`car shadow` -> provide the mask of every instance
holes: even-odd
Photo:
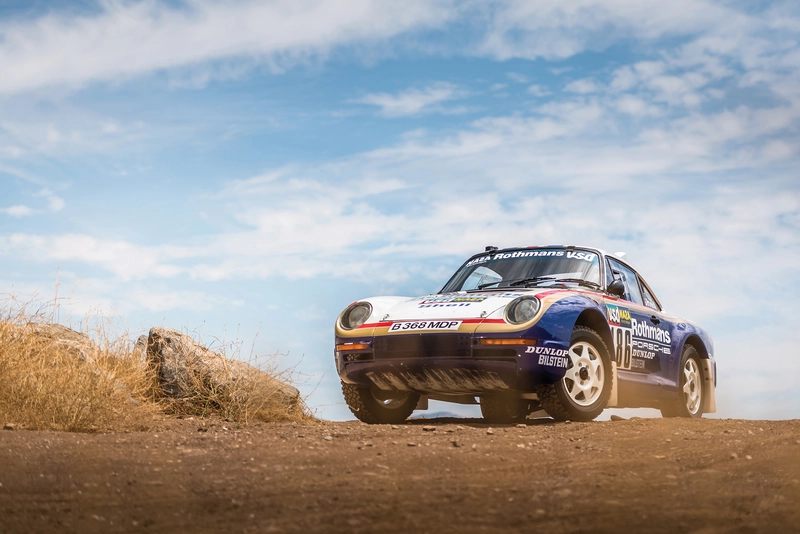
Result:
[[[493,428],[514,427],[520,424],[527,426],[537,426],[561,424],[549,417],[530,418],[518,423],[506,424],[490,424],[480,418],[437,417],[430,418],[418,418],[406,420],[404,424],[410,426],[445,425],[453,424],[478,428]]]

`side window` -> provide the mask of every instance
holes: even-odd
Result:
[[[609,261],[614,272],[624,282],[626,289],[625,299],[638,304],[643,304],[643,300],[636,275],[632,270],[613,260],[609,259]]]
[[[484,284],[502,281],[502,276],[498,273],[484,266],[480,266],[471,273],[460,289],[461,290],[468,290],[475,289]]]
[[[612,272],[613,269],[608,260],[607,259],[606,266],[606,286],[610,285],[614,280],[615,278]]]
[[[645,284],[641,284],[643,301],[645,306],[649,307],[658,311],[661,310],[656,302],[656,300],[648,289]]]

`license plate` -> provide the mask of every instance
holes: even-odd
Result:
[[[428,330],[447,331],[458,330],[458,329],[462,321],[442,320],[431,320],[429,321],[414,321],[394,322],[389,328],[389,332],[413,331],[422,330]]]

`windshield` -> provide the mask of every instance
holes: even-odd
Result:
[[[597,254],[583,250],[553,249],[524,249],[510,252],[489,253],[470,260],[457,271],[441,291],[443,293],[467,290],[502,288],[516,286],[523,287],[528,284],[544,285],[565,282],[585,281],[600,286],[599,263]]]

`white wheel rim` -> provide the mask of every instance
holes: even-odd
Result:
[[[684,380],[683,391],[685,403],[686,407],[690,414],[694,415],[699,411],[701,404],[702,389],[701,374],[699,369],[695,360],[690,358],[686,362],[683,369]]]
[[[586,342],[578,342],[571,346],[568,353],[571,364],[562,380],[565,390],[575,404],[584,407],[592,405],[602,394],[605,376],[602,359],[596,349],[590,344]]]

